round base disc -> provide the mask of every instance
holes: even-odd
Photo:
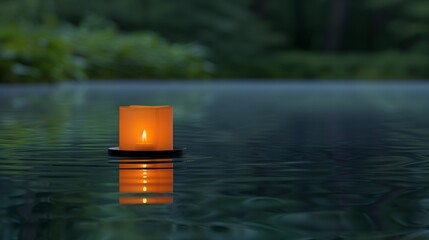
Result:
[[[155,150],[151,151],[127,150],[120,150],[119,147],[112,147],[108,149],[108,153],[110,156],[125,157],[139,157],[152,158],[173,157],[178,157],[182,155],[185,148],[175,148],[171,150]]]

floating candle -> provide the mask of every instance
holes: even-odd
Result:
[[[132,105],[130,106],[121,106],[119,113],[119,149],[122,150],[150,151],[159,150],[173,150],[173,110],[171,106],[148,106]]]

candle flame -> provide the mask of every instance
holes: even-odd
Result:
[[[145,129],[142,133],[142,140],[143,142],[147,142],[147,134]]]

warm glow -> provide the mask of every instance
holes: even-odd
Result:
[[[173,149],[173,110],[171,106],[121,106],[119,110],[119,149],[124,150],[169,150]]]
[[[149,197],[120,197],[119,200],[120,204],[169,204],[173,203],[173,197],[171,196],[153,196]]]
[[[163,159],[159,163],[155,162],[157,160],[153,160],[149,163],[130,163],[129,160],[119,160],[124,163],[119,163],[119,193],[127,193],[142,194],[138,197],[130,197],[126,196],[120,197],[120,203],[127,204],[168,204],[173,202],[172,196],[168,196],[173,193],[173,163],[172,159]],[[161,194],[164,196],[156,196]]]
[[[142,141],[146,143],[147,141],[147,135],[146,130],[143,130],[142,135]]]

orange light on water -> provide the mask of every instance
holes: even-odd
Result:
[[[119,163],[119,193],[139,193],[145,195],[144,197],[120,197],[120,203],[137,204],[151,204],[172,203],[174,199],[170,196],[153,196],[153,194],[160,194],[164,195],[173,193],[173,163],[171,158],[160,163],[140,164],[142,163]],[[146,196],[147,193],[151,196]]]
[[[169,204],[173,203],[173,197],[169,196],[156,196],[152,197],[120,197],[119,202],[121,204]]]
[[[137,193],[141,192],[152,193],[173,193],[173,169],[151,169],[147,170],[137,169],[120,169],[119,177],[120,185],[119,191],[123,193]]]

